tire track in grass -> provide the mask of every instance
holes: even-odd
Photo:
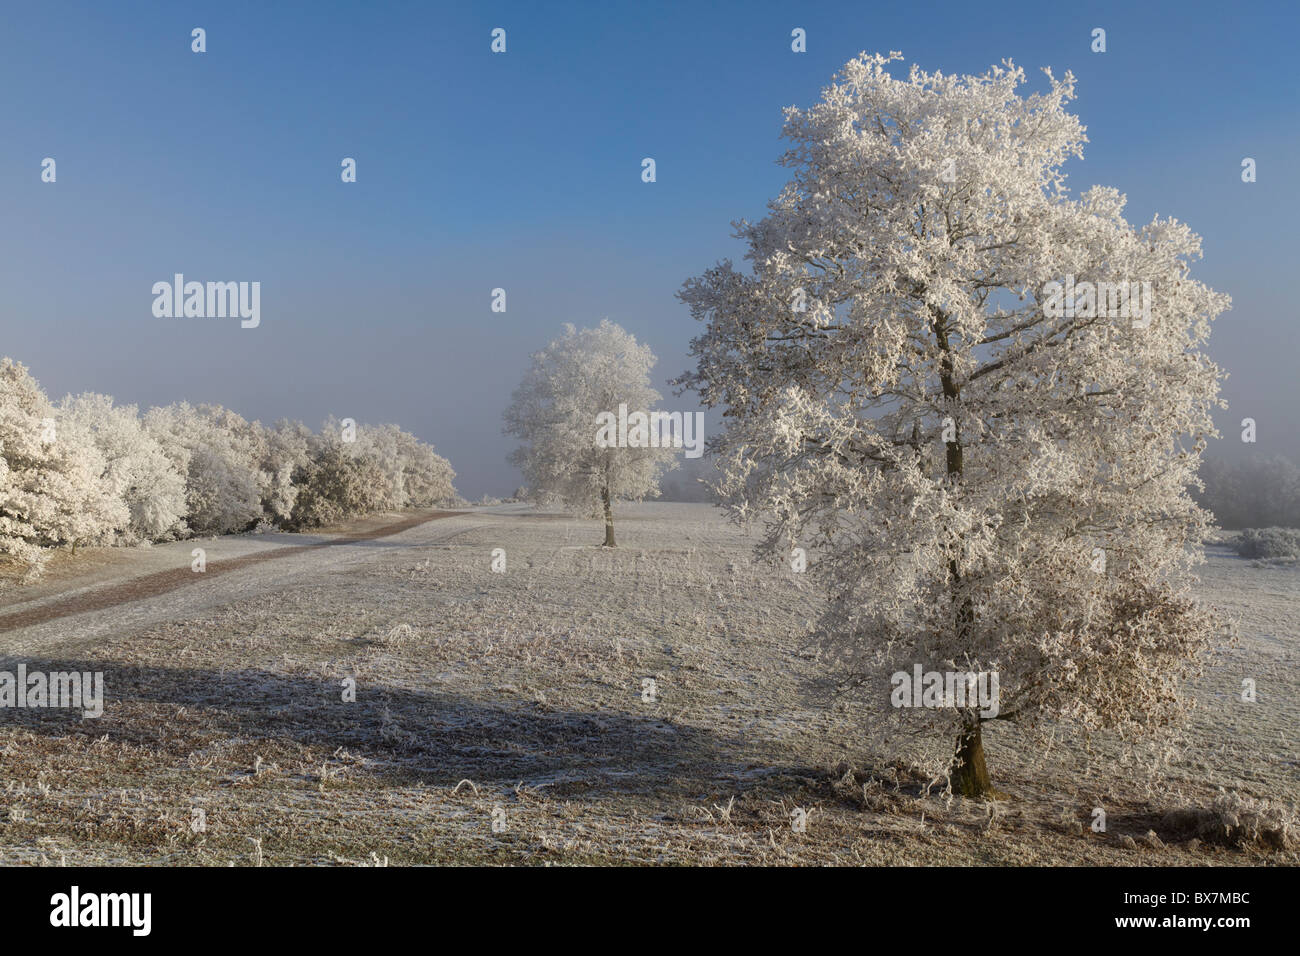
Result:
[[[0,633],[44,623],[72,615],[101,610],[157,596],[234,571],[258,564],[335,546],[389,537],[434,520],[465,514],[457,511],[439,511],[415,516],[367,531],[346,533],[323,542],[277,548],[261,553],[211,562],[201,575],[187,567],[148,574],[121,584],[103,588],[63,601],[56,601],[37,607],[0,616]]]

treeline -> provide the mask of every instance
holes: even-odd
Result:
[[[432,506],[455,500],[452,466],[429,446],[395,425],[347,427],[330,418],[317,434],[300,422],[283,420],[268,428],[220,406],[178,403],[140,413],[135,405],[116,405],[110,396],[86,393],[52,404],[25,366],[5,358],[0,363],[0,555],[35,572],[53,547],[93,545],[123,545],[247,531],[263,526],[297,531],[379,511]]]
[[[1199,475],[1205,486],[1204,492],[1192,492],[1197,501],[1212,512],[1220,526],[1230,530],[1277,527],[1300,528],[1300,469],[1286,457],[1244,459],[1239,461],[1207,460],[1202,464]]]

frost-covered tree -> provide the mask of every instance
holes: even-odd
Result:
[[[454,481],[455,473],[447,459],[436,453],[433,446],[421,441],[413,435],[394,426],[397,457],[401,464],[401,472],[406,507],[426,508],[449,501],[455,497]]]
[[[106,477],[107,463],[93,442],[75,430],[60,431],[54,407],[25,366],[5,358],[0,361],[0,552],[34,573],[44,562],[43,548],[67,544],[73,546],[102,542],[127,521],[126,506],[114,496]]]
[[[330,420],[319,437],[299,422],[281,421],[269,430],[220,406],[179,403],[149,410],[142,419],[134,406],[115,406],[111,397],[90,393],[67,397],[55,408],[25,367],[6,358],[0,366],[0,555],[34,574],[52,546],[133,542],[189,534],[221,534],[248,530],[264,519],[286,527],[313,527],[389,508],[425,507],[455,498],[451,465],[430,446],[392,424],[361,428],[358,442],[344,442],[338,422]]]
[[[277,525],[286,526],[291,523],[293,509],[299,489],[293,482],[293,475],[311,462],[316,437],[304,423],[282,419],[271,428],[265,430],[264,456],[260,468],[263,479],[262,506],[266,518]]]
[[[318,443],[318,456],[327,448],[335,448],[353,457],[367,459],[383,477],[375,488],[371,510],[397,510],[410,507],[424,508],[452,498],[455,494],[453,486],[454,472],[446,459],[435,453],[432,447],[394,424],[356,425],[351,431],[352,441],[344,441],[342,424],[332,417],[324,423]]]
[[[585,511],[593,517],[605,517],[605,546],[614,547],[613,501],[636,500],[657,494],[660,473],[676,464],[671,447],[647,447],[649,441],[661,442],[648,427],[636,434],[629,428],[627,441],[602,429],[601,416],[619,416],[622,405],[628,419],[635,415],[647,415],[662,397],[650,384],[650,372],[656,361],[653,352],[607,318],[597,328],[579,330],[567,323],[562,336],[532,356],[532,362],[505,413],[505,433],[519,438],[523,444],[508,459],[521,470],[536,501],[556,501]]]
[[[1187,586],[1207,518],[1187,494],[1217,403],[1219,371],[1199,349],[1228,300],[1188,276],[1200,239],[1179,221],[1157,218],[1137,229],[1123,219],[1124,196],[1097,186],[1075,198],[1066,190],[1061,164],[1082,152],[1085,131],[1064,106],[1073,96],[1073,76],[1048,77],[1045,91],[1022,97],[1023,71],[1009,63],[978,76],[888,72],[890,57],[863,55],[849,63],[813,108],[786,110],[784,164],[793,175],[760,223],[736,223],[752,269],[741,272],[726,261],[686,284],[680,296],[706,328],[691,344],[698,366],[678,381],[725,411],[728,430],[712,443],[727,472],[720,489],[738,516],[767,515],[766,547],[774,551],[801,544],[817,558],[807,569],[828,590],[828,609],[816,627],[848,686],[890,715],[891,673],[926,667],[1000,675],[999,719],[1115,728],[1130,740],[1175,719],[1183,705],[1179,687],[1216,631],[1215,617],[1192,600]],[[979,711],[957,706],[920,713],[957,740],[948,768],[954,792],[980,797],[994,793],[985,763]],[[1125,300],[1099,282],[1140,293]]]
[[[6,357],[0,363],[0,555],[25,569],[38,570],[44,560],[39,531],[33,520],[33,513],[37,510],[33,499],[46,485],[40,473],[47,468],[48,457],[42,443],[42,419],[52,418],[48,401],[24,366]]]
[[[395,425],[361,425],[357,427],[354,440],[341,447],[352,456],[366,459],[376,467],[382,475],[382,479],[375,488],[375,510],[397,510],[406,506],[407,502],[403,468],[404,462],[399,450],[398,436],[401,432]],[[327,423],[324,433],[331,433],[331,423]]]
[[[312,461],[295,473],[294,482],[298,489],[290,525],[296,529],[319,527],[383,509],[385,497],[385,474],[375,460],[367,456],[348,452],[342,443],[326,442]]]
[[[179,472],[186,476],[186,517],[190,530],[197,534],[222,534],[246,530],[263,518],[262,498],[270,486],[270,477],[259,467],[266,455],[260,427],[219,406],[205,405],[195,408],[184,401],[163,407],[150,409],[144,417],[145,424]]]
[[[185,480],[165,454],[156,439],[143,427],[136,406],[116,406],[110,396],[89,393],[65,397],[57,409],[58,430],[61,435],[81,443],[92,444],[103,457],[107,493],[125,505],[124,521],[113,529],[123,543],[144,540],[154,540],[178,534],[182,529],[186,509]]]

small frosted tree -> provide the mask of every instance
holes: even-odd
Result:
[[[535,355],[505,414],[505,433],[519,438],[523,444],[510,455],[510,461],[521,470],[535,500],[542,502],[556,501],[605,520],[605,547],[614,547],[613,503],[618,500],[638,500],[657,494],[659,475],[675,464],[674,453],[649,426],[622,442],[601,427],[601,416],[618,416],[623,405],[629,421],[634,414],[647,416],[662,397],[650,384],[650,372],[657,360],[649,348],[607,318],[597,328],[580,330],[566,323],[563,335]]]
[[[687,283],[680,295],[706,329],[691,345],[698,367],[678,381],[725,411],[726,433],[710,443],[724,463],[720,490],[739,517],[767,515],[766,549],[775,553],[800,544],[818,556],[808,569],[830,598],[816,629],[843,683],[883,717],[920,720],[957,740],[947,767],[954,792],[975,797],[995,794],[985,763],[981,711],[962,705],[905,714],[890,707],[891,673],[921,666],[1000,675],[999,720],[1066,720],[1085,730],[1109,726],[1131,740],[1174,720],[1184,706],[1181,684],[1216,631],[1216,618],[1189,597],[1189,577],[1207,517],[1187,495],[1217,402],[1219,371],[1198,349],[1229,300],[1188,277],[1200,239],[1179,221],[1158,219],[1135,229],[1122,218],[1124,196],[1098,186],[1072,199],[1059,167],[1082,152],[1083,128],[1063,107],[1073,96],[1073,77],[1049,78],[1047,91],[1021,98],[1022,71],[1009,63],[978,76],[886,72],[890,57],[863,55],[849,63],[815,107],[786,110],[788,183],[760,223],[736,223],[753,270],[742,273],[726,261]]]

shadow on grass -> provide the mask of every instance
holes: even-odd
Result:
[[[710,776],[709,769],[729,763],[724,742],[707,731],[647,715],[551,708],[528,700],[484,702],[453,694],[378,686],[359,679],[354,702],[343,701],[345,669],[334,679],[297,678],[255,669],[225,671],[164,667],[126,667],[93,660],[23,659],[27,673],[103,672],[103,716],[85,719],[81,709],[0,708],[0,734],[12,727],[55,737],[103,738],[159,750],[161,764],[179,768],[194,753],[221,739],[299,745],[329,756],[341,748],[373,763],[371,770],[393,781],[452,786],[466,777],[479,784],[557,786],[574,796],[611,790],[662,790],[676,787],[689,766],[695,780]],[[16,672],[19,661],[0,659],[0,671]]]

